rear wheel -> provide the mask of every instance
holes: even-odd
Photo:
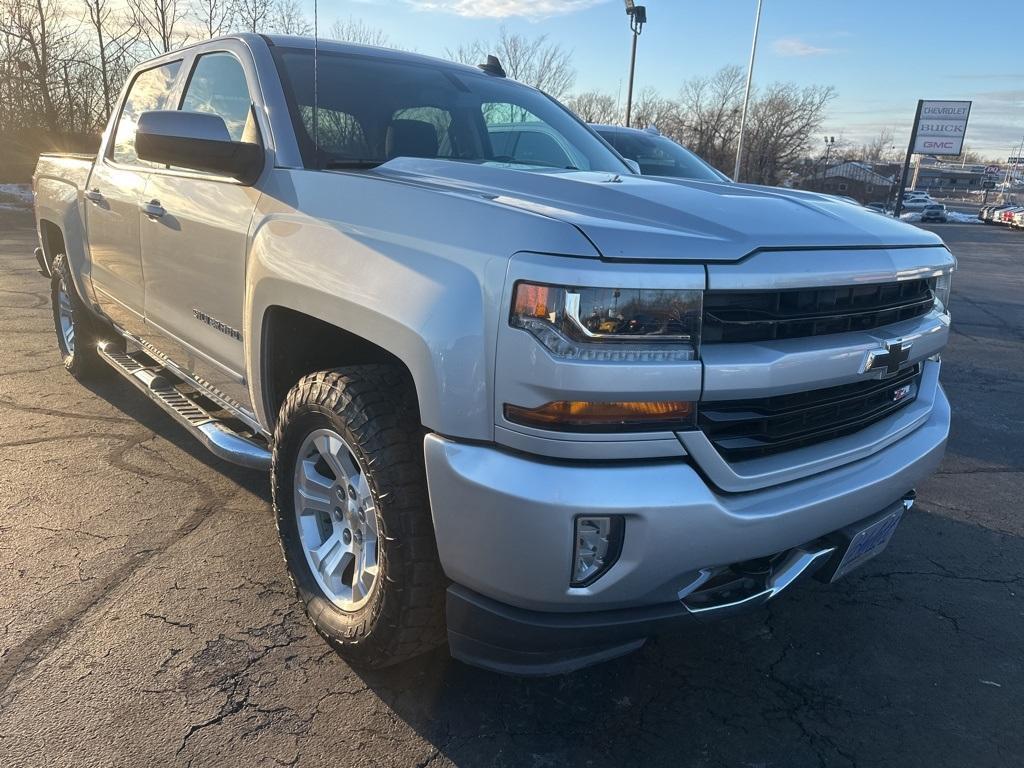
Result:
[[[75,377],[81,379],[87,378],[99,368],[100,360],[96,349],[100,339],[97,333],[97,323],[82,302],[74,286],[66,256],[59,253],[55,258],[51,270],[51,303],[59,353],[65,368]]]
[[[381,668],[426,651],[445,641],[443,603],[446,582],[439,564],[430,513],[422,455],[422,432],[412,386],[404,370],[391,365],[364,365],[317,373],[303,378],[286,397],[275,432],[272,480],[275,510],[283,553],[296,593],[317,630],[352,664]]]

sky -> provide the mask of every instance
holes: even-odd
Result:
[[[1024,62],[1018,34],[999,20],[1021,20],[1021,0],[991,0],[974,4],[956,0],[764,0],[753,84],[785,81],[803,85],[833,85],[839,96],[830,106],[823,133],[856,145],[873,139],[884,127],[893,130],[898,152],[905,151],[917,98],[974,101],[965,145],[987,156],[1005,159],[1024,137]],[[335,18],[355,17],[383,30],[393,43],[426,54],[444,56],[445,50],[479,39],[495,39],[501,27],[530,36],[543,34],[573,52],[578,91],[596,90],[625,95],[631,37],[623,0],[319,0],[320,29],[328,29]],[[649,22],[639,41],[636,89],[652,86],[669,96],[688,78],[709,75],[726,64],[747,65],[757,0],[646,0]],[[313,0],[303,0],[312,16]]]

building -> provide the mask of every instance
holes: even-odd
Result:
[[[866,163],[855,161],[845,161],[822,169],[817,169],[797,182],[796,186],[808,190],[850,197],[863,203],[887,201],[891,195],[895,184],[895,176],[887,176],[879,173]]]

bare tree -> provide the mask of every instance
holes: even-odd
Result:
[[[680,107],[679,103],[670,99],[662,97],[655,88],[645,88],[634,100],[630,124],[638,128],[656,127],[664,134],[680,136],[682,123]]]
[[[232,4],[229,0],[193,0],[190,9],[192,18],[198,25],[202,36],[208,39],[217,37],[230,31],[234,10]]]
[[[869,142],[863,145],[860,151],[861,159],[866,162],[875,163],[889,162],[893,158],[895,153],[894,144],[894,134],[891,128],[886,127],[881,129],[878,135]]]
[[[282,34],[303,36],[313,34],[313,26],[305,14],[298,0],[276,0],[271,15],[270,26],[273,31]]]
[[[57,107],[66,94],[61,76],[64,63],[82,59],[78,37],[59,2],[55,0],[4,0],[0,10],[0,35],[7,39],[11,51],[13,67],[10,76],[20,82],[21,90],[41,106],[41,126],[52,132],[61,131],[74,116],[61,112]]]
[[[447,50],[448,57],[466,64],[478,64],[484,62],[489,54],[496,55],[500,59],[507,74],[510,78],[542,90],[558,100],[566,97],[571,91],[576,79],[576,72],[571,63],[572,54],[556,43],[549,42],[546,33],[532,38],[516,33],[510,33],[503,27],[500,31],[498,40],[492,43],[479,40],[467,46]]]
[[[745,79],[742,69],[736,66],[726,66],[708,78],[695,78],[685,82],[680,91],[680,108],[681,124],[676,131],[668,131],[673,137],[681,141],[708,162],[722,170],[731,171],[738,137],[741,102]]]
[[[233,20],[238,27],[246,31],[257,33],[265,32],[269,24],[274,7],[274,0],[234,0]]]
[[[621,111],[614,96],[596,91],[588,91],[570,97],[565,104],[584,122],[602,124],[615,124],[621,122]]]
[[[833,87],[817,86],[798,87],[792,84],[777,83],[769,86],[753,102],[749,116],[750,142],[745,151],[741,178],[748,183],[777,184],[785,170],[795,167],[808,150],[811,140],[821,129],[827,105],[836,97]]]
[[[329,33],[329,37],[336,40],[380,47],[393,47],[387,35],[381,29],[369,26],[360,19],[350,17],[345,20],[339,19],[334,22]]]
[[[120,14],[115,12],[110,0],[84,0],[87,12],[87,19],[95,39],[95,56],[90,64],[98,70],[101,98],[97,112],[100,124],[106,123],[113,108],[113,101],[132,66],[135,58],[130,54],[138,39],[139,30]]]
[[[127,0],[127,9],[133,24],[137,30],[140,38],[154,54],[158,55],[169,51],[173,48],[185,44],[190,37],[184,29],[186,20],[186,6],[179,0]]]

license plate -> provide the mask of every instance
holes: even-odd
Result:
[[[873,522],[853,535],[840,563],[829,581],[834,582],[882,552],[888,544],[902,517],[904,509],[901,503],[891,511]]]

